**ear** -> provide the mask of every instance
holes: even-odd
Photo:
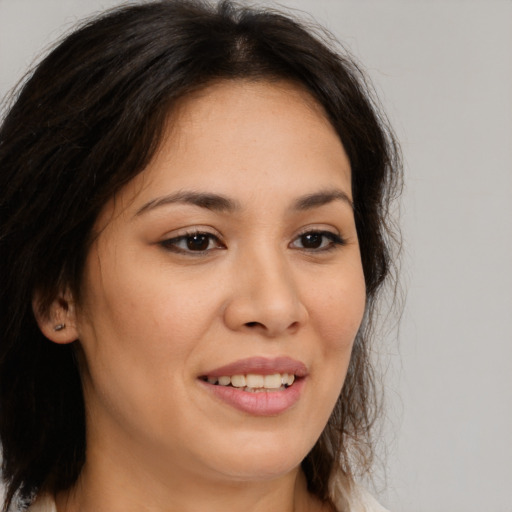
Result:
[[[57,296],[53,301],[48,309],[43,310],[41,306],[41,297],[36,293],[33,298],[32,305],[33,310],[38,326],[45,337],[54,342],[60,344],[67,344],[75,341],[78,337],[78,333],[76,325],[76,317],[75,304],[72,296],[70,292],[66,290],[66,292]]]

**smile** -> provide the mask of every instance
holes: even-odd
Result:
[[[283,391],[293,384],[295,380],[295,375],[286,373],[277,373],[269,375],[265,375],[249,373],[244,375],[222,376],[218,377],[212,376],[202,378],[210,384],[221,386],[228,386],[240,389],[247,392],[262,392]]]
[[[308,369],[303,363],[288,357],[269,358],[259,357],[255,357],[236,361],[218,368],[209,370],[199,377],[199,381],[212,398],[251,416],[274,416],[282,414],[292,408],[300,401],[308,376]]]

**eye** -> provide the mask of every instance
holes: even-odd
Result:
[[[299,249],[303,249],[309,251],[320,251],[332,249],[336,246],[340,246],[345,245],[345,240],[337,234],[329,231],[308,231],[298,236],[290,245],[292,248]]]
[[[170,251],[180,253],[195,253],[200,254],[219,249],[224,249],[225,247],[219,239],[218,237],[210,233],[202,232],[192,232],[159,242],[161,246]]]

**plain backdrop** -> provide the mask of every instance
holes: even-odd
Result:
[[[387,486],[378,478],[377,491],[382,502],[394,512],[512,512],[512,75],[512,0],[457,1],[339,0],[283,0],[282,5],[305,10],[330,29],[361,60],[371,78],[403,144],[406,186],[402,202],[403,245],[402,281],[408,295],[397,342],[392,334],[382,345],[387,366],[388,423],[382,445],[389,447],[385,463]],[[0,0],[0,96],[13,86],[41,51],[83,16],[121,2],[113,0]]]

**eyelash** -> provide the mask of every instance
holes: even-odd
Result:
[[[226,249],[225,245],[221,242],[217,236],[211,233],[199,231],[191,231],[179,236],[160,242],[160,245],[169,251],[177,253],[198,256],[204,255],[216,249]],[[208,248],[200,250],[185,249],[178,247],[179,242],[186,243],[195,237],[203,237],[207,239],[209,248],[211,241],[215,241],[218,246],[214,249]]]
[[[346,245],[346,240],[339,235],[330,231],[320,230],[308,230],[298,235],[294,241],[297,240],[302,239],[307,236],[319,236],[330,241],[327,246],[316,248],[297,248],[304,250],[308,252],[323,252],[330,251],[339,247]]]
[[[227,249],[217,236],[211,233],[199,231],[192,231],[170,239],[164,240],[159,244],[165,249],[180,254],[199,256],[209,254],[212,250]],[[322,237],[321,244],[323,244],[326,238],[330,242],[325,246],[311,248],[303,247],[293,247],[297,249],[310,253],[327,252],[342,246],[346,245],[346,241],[339,235],[330,231],[320,230],[308,230],[298,235],[294,240],[291,245],[297,240],[301,240],[304,245],[304,237],[311,236]],[[208,244],[206,249],[194,250],[189,246],[187,249],[178,247],[178,243],[187,243],[193,239],[200,237],[203,242],[206,240]],[[212,241],[217,245],[215,248],[209,248]]]

